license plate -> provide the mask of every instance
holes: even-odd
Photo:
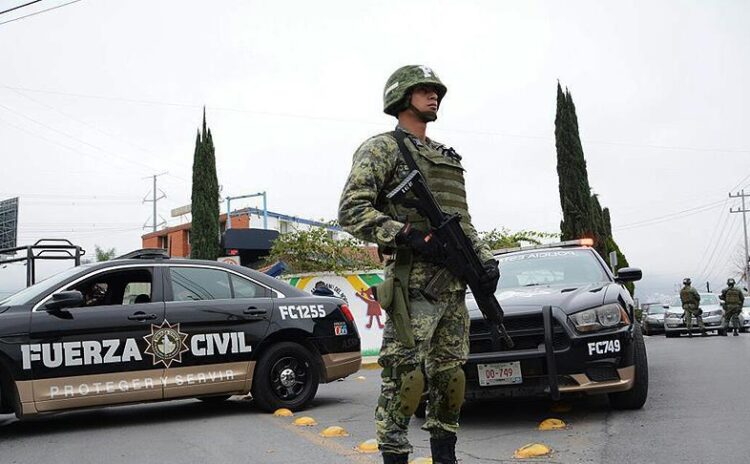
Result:
[[[520,361],[515,362],[484,364],[478,364],[478,377],[480,386],[492,386],[514,384],[518,384],[523,382],[521,370]]]

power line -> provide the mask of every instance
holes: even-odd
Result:
[[[12,90],[59,95],[78,98],[86,98],[140,104],[175,107],[180,108],[203,108],[205,105],[178,102],[168,102],[156,100],[149,100],[85,94],[36,89],[14,86],[0,85],[0,87]],[[341,123],[349,123],[382,126],[381,122],[361,120],[289,113],[283,113],[253,110],[238,108],[206,105],[205,108],[217,111],[234,112],[257,115],[325,121]],[[682,151],[740,153],[750,153],[750,149],[732,149],[677,146],[650,144],[640,144],[624,142],[593,140],[583,140],[584,143],[639,148]],[[480,135],[486,135],[535,140],[546,141],[554,141],[553,137],[516,134],[488,131],[481,131],[456,128],[449,128],[441,127],[441,131]]]
[[[2,25],[16,21],[33,16],[64,7],[82,1],[80,0],[72,0],[72,1],[59,5],[42,10],[22,16],[9,20],[0,23]]]
[[[77,142],[97,150],[106,155],[128,163],[135,164],[153,171],[154,168],[146,164],[123,157],[112,153],[102,148],[85,141],[77,137],[55,128],[37,120],[7,106],[0,104],[0,108],[17,115],[38,125],[69,138]]]
[[[663,222],[667,222],[679,218],[686,217],[704,212],[718,207],[720,203],[725,203],[726,200],[719,200],[713,202],[673,213],[635,222],[614,228],[615,231],[627,230],[640,227],[658,224]]]
[[[0,11],[0,15],[19,9],[26,7],[39,2],[43,0],[33,0],[33,1],[14,7],[8,9],[3,11]]]
[[[713,255],[718,247],[718,240],[722,235],[728,223],[729,223],[730,215],[725,215],[723,224],[720,227],[717,220],[710,239],[706,244],[704,251],[701,256],[698,266],[704,263],[704,259],[708,256],[709,251],[713,245],[713,251],[711,252],[711,256],[703,268],[700,268],[699,276],[705,276],[708,269],[708,264]],[[729,200],[728,197],[722,206],[720,214],[721,215]],[[720,228],[722,232],[718,232]],[[716,235],[717,231],[719,235]]]

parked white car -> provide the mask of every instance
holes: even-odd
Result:
[[[703,311],[702,318],[707,331],[716,331],[717,334],[724,336],[727,332],[727,324],[723,317],[724,311],[720,303],[718,296],[712,293],[700,293],[701,300],[700,307]],[[676,296],[671,301],[664,318],[665,336],[669,338],[673,337],[677,337],[681,334],[688,332],[685,322],[684,313],[681,302],[680,297]],[[693,320],[692,333],[701,332],[696,320]]]

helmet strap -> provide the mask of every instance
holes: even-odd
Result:
[[[433,111],[421,111],[414,106],[413,104],[409,103],[408,109],[410,109],[421,121],[425,123],[432,122],[437,120],[437,113]]]

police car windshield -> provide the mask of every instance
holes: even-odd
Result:
[[[717,296],[713,294],[702,294],[700,304],[703,305],[719,305],[719,300]]]
[[[43,294],[56,287],[70,277],[80,272],[81,266],[72,268],[66,270],[45,279],[33,285],[15,293],[0,302],[0,306],[14,306],[27,304],[38,296]]]
[[[498,256],[501,276],[499,284],[500,289],[546,285],[575,285],[610,281],[601,265],[590,250],[577,250],[539,250],[502,256]]]

